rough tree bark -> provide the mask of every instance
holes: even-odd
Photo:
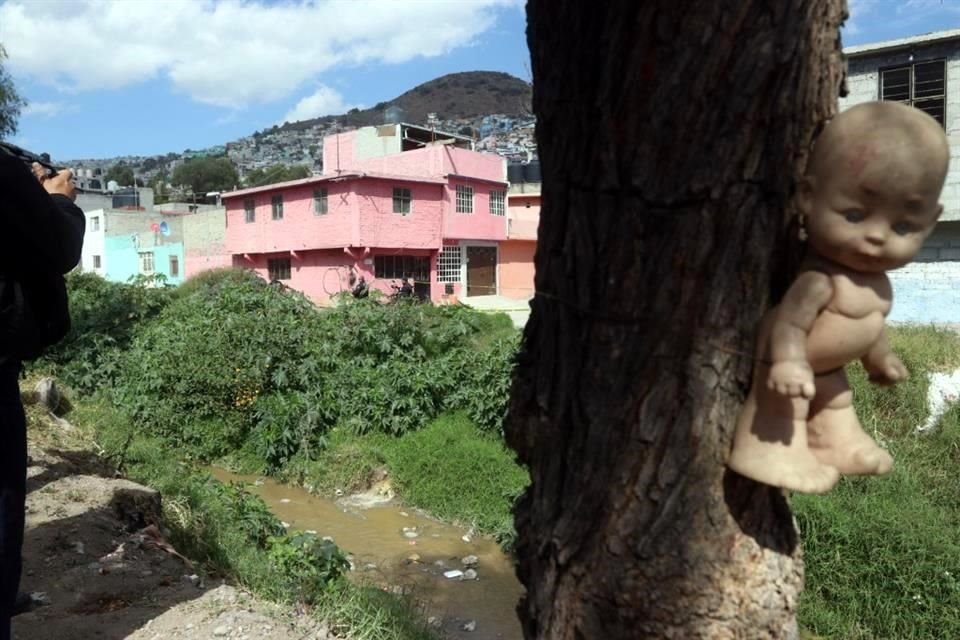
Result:
[[[532,486],[516,507],[518,572],[529,593],[518,608],[527,638],[614,640],[622,638],[796,638],[795,612],[803,578],[798,536],[790,510],[781,493],[724,471],[736,416],[748,387],[754,327],[788,269],[785,258],[797,244],[789,232],[790,198],[816,129],[833,114],[843,77],[839,27],[846,15],[845,0],[529,0],[528,15],[544,204],[536,260],[536,295],[514,381],[506,436],[532,474]]]

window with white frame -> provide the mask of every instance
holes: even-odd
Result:
[[[253,198],[246,198],[243,203],[244,204],[245,220],[246,223],[253,223],[255,220],[255,202]]]
[[[393,187],[393,212],[402,215],[407,215],[411,214],[412,202],[411,190],[409,188]]]
[[[173,255],[169,257],[169,273],[170,277],[175,278],[179,277],[179,260],[178,256]]]
[[[100,216],[95,216],[91,218],[91,231],[100,231]]]
[[[498,216],[505,216],[506,210],[506,192],[499,190],[490,191],[490,214]]]
[[[915,107],[926,112],[943,125],[945,124],[945,100],[946,72],[944,60],[934,60],[881,70],[880,75],[880,98],[885,101],[898,101]]]
[[[92,260],[94,269],[100,269],[102,264],[101,256],[99,255],[94,255]]]
[[[314,189],[313,195],[314,207],[314,215],[324,215],[328,213],[328,190],[325,188]]]
[[[445,245],[438,256],[437,269],[437,281],[441,283],[453,283],[460,282],[461,276],[462,251],[460,245]]]
[[[465,185],[456,185],[456,212],[469,214],[473,212],[473,188]]]
[[[146,275],[151,275],[155,273],[154,252],[139,252],[139,261],[140,273]]]
[[[283,196],[278,194],[273,196],[271,200],[272,210],[272,220],[283,220]]]

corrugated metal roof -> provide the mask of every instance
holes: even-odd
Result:
[[[918,46],[953,40],[960,40],[960,29],[951,29],[912,36],[905,38],[853,46],[844,49],[844,53],[850,57],[856,57]]]

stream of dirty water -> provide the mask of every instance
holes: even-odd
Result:
[[[210,469],[218,480],[241,482],[253,493],[263,498],[274,514],[294,530],[315,531],[319,536],[331,536],[339,547],[352,556],[355,577],[368,580],[386,588],[402,588],[426,607],[425,615],[436,617],[447,637],[467,640],[515,640],[523,638],[514,608],[524,590],[515,575],[512,561],[492,539],[472,536],[465,530],[438,521],[416,510],[369,500],[345,498],[336,502],[315,496],[302,489],[253,476],[238,475],[219,469]],[[476,556],[476,579],[446,578],[444,572],[466,572],[462,558]]]

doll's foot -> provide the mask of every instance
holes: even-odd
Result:
[[[825,493],[834,487],[840,476],[838,470],[819,461],[807,447],[804,435],[806,423],[798,420],[789,429],[799,435],[788,442],[761,440],[755,432],[743,429],[735,436],[735,444],[728,463],[729,467],[741,475],[765,484],[801,493],[819,494]]]
[[[886,475],[892,470],[893,460],[889,453],[883,449],[867,434],[863,430],[852,407],[838,409],[823,409],[811,420],[808,436],[810,450],[820,463],[835,467],[842,475]]]

